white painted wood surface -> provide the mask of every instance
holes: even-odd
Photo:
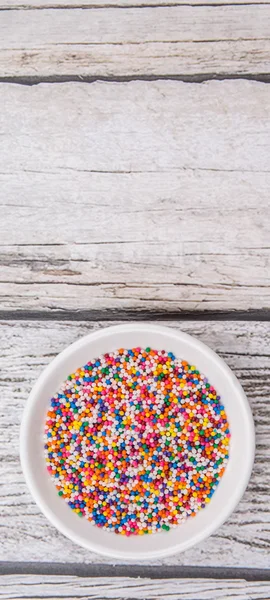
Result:
[[[12,85],[0,84],[0,132],[1,154],[0,177],[0,300],[1,315],[23,310],[30,320],[1,322],[0,485],[1,525],[0,560],[93,563],[110,563],[74,545],[51,528],[29,496],[20,469],[18,449],[19,424],[26,398],[36,377],[56,353],[89,330],[106,323],[30,321],[37,310],[47,318],[49,313],[80,315],[80,311],[122,311],[231,311],[269,308],[269,292],[270,86],[256,82],[234,81],[186,84],[169,78],[198,81],[214,77],[226,78],[241,77],[269,80],[270,50],[270,0],[203,0],[0,0],[0,80],[11,78]],[[269,568],[270,496],[269,323],[195,322],[170,324],[198,336],[225,357],[245,388],[255,417],[257,434],[256,460],[250,485],[237,510],[215,535],[189,551],[156,564]],[[267,600],[270,596],[269,582],[248,583],[243,580],[88,578],[25,574],[0,577],[0,600],[36,598],[112,598],[192,600]],[[115,83],[14,85],[14,80],[25,83],[81,78],[111,78]],[[122,78],[149,80],[117,83]],[[165,81],[148,81],[161,76]]]
[[[40,78],[62,76],[107,77],[167,76],[246,75],[264,75],[269,72],[270,62],[269,32],[270,28],[270,8],[267,3],[244,5],[238,4],[226,5],[168,6],[119,8],[115,7],[77,9],[73,8],[34,10],[2,10],[0,24],[0,77],[36,77]]]
[[[34,87],[0,84],[1,113],[0,118],[2,149],[0,173],[0,201],[3,218],[0,225],[0,247],[2,259],[0,291],[2,309],[13,310],[96,309],[223,310],[267,308],[270,299],[269,276],[270,238],[269,199],[270,177],[270,86],[261,83],[242,81],[208,82],[200,85],[177,82],[140,82],[127,83],[59,84],[42,84]]]
[[[14,598],[27,600],[40,598],[40,594],[45,598],[52,600],[60,598],[67,598],[71,600],[83,599],[103,600],[107,599],[124,600],[163,600],[167,598],[171,600],[227,600],[228,598],[238,600],[265,600],[270,597],[270,582],[249,582],[242,580],[235,580],[175,579],[161,580],[122,578],[81,578],[69,576],[8,575],[0,577],[0,600],[10,600]]]
[[[26,9],[37,8],[41,9],[55,7],[53,8],[78,7],[96,8],[104,8],[113,7],[126,8],[127,6],[136,7],[149,7],[172,6],[179,6],[183,5],[190,6],[202,5],[207,6],[217,5],[216,0],[187,0],[111,0],[107,3],[106,0],[0,0],[0,8],[9,9],[15,9],[19,8]],[[222,0],[217,4],[221,6],[236,5],[247,6],[257,4],[269,4],[270,0]]]
[[[31,499],[22,476],[19,460],[19,426],[23,408],[32,385],[46,364],[67,345],[95,328],[106,325],[106,323],[38,322],[15,322],[1,323],[2,382],[1,386],[0,452],[1,480],[0,497],[2,518],[0,560],[19,561],[45,561],[74,563],[113,562],[86,551],[65,538],[50,525]],[[270,528],[270,433],[269,396],[270,373],[269,362],[270,327],[268,323],[224,322],[170,322],[172,326],[195,335],[223,356],[239,378],[248,396],[254,415],[256,426],[257,443],[255,464],[250,484],[237,509],[226,523],[209,539],[184,553],[151,564],[239,567],[251,568],[269,568]]]

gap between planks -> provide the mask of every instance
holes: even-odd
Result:
[[[97,82],[118,83],[127,83],[135,81],[153,82],[158,81],[177,81],[187,83],[202,84],[211,81],[218,81],[237,80],[252,81],[266,84],[270,83],[270,73],[255,74],[246,72],[242,74],[228,73],[218,74],[214,73],[186,75],[182,74],[177,75],[171,74],[143,75],[107,76],[96,76],[90,77],[82,75],[54,75],[44,76],[40,75],[20,76],[0,76],[0,83],[8,83],[26,86],[34,86],[45,83],[55,84],[66,83],[83,83],[92,84]]]
[[[26,575],[75,576],[79,578],[87,578],[118,577],[147,578],[152,580],[167,579],[200,579],[231,580],[241,579],[247,581],[270,581],[270,569],[248,568],[204,567],[168,565],[151,566],[146,564],[140,565],[133,564],[121,565],[122,564],[109,565],[98,563],[88,564],[52,562],[20,562],[0,561],[0,575]]]
[[[191,311],[187,312],[183,311],[171,311],[139,310],[109,309],[105,310],[60,310],[54,309],[50,311],[28,310],[0,310],[0,321],[51,321],[94,322],[105,321],[109,322],[134,321],[162,321],[166,322],[174,320],[179,322],[194,321],[235,321],[258,322],[270,322],[270,309],[262,309],[256,310],[252,309],[244,311],[239,310],[227,311]]]

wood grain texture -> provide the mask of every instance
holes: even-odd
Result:
[[[0,24],[0,77],[57,77],[61,76],[104,77],[173,76],[232,75],[266,75],[270,69],[270,46],[269,42],[270,20],[270,8],[268,4],[232,5],[205,5],[189,6],[185,4],[177,6],[112,8],[57,9],[31,10],[2,10]]]
[[[270,85],[242,81],[210,82],[200,85],[177,82],[142,82],[44,85],[30,87],[7,84],[0,84],[1,111],[0,120],[2,151],[0,174],[0,203],[3,217],[0,224],[1,272],[0,287],[1,309],[12,310],[142,309],[175,310],[239,310],[268,308],[270,298],[269,278],[270,236],[269,199],[270,173]]]
[[[81,562],[85,563],[96,562],[111,563],[108,559],[98,557],[67,540],[50,525],[31,499],[23,479],[19,461],[19,424],[26,399],[36,378],[57,352],[81,336],[107,323],[47,322],[2,322],[1,327],[1,385],[2,393],[0,427],[0,499],[2,518],[0,560],[23,561]],[[269,568],[270,524],[270,430],[269,389],[270,379],[269,356],[270,328],[268,323],[211,322],[171,322],[170,325],[192,334],[207,343],[225,359],[239,378],[248,396],[255,417],[257,442],[255,465],[250,484],[236,511],[217,533],[204,542],[181,554],[151,564]]]
[[[247,582],[243,580],[233,580],[177,579],[159,580],[123,578],[81,578],[69,576],[8,575],[0,577],[0,600],[10,600],[14,598],[27,600],[39,598],[54,600],[61,598],[67,598],[71,600],[83,599],[103,600],[107,599],[114,600],[224,600],[228,598],[238,600],[266,600],[270,595],[270,582]]]
[[[117,7],[121,8],[134,7],[143,7],[180,6],[182,5],[193,6],[199,5],[210,6],[217,4],[216,0],[132,0],[56,0],[0,0],[0,8],[9,10],[14,9],[28,9],[37,8],[41,9],[48,8],[63,8],[70,7],[83,8],[100,8]],[[217,5],[221,6],[241,5],[246,6],[257,4],[269,4],[270,0],[221,0]]]

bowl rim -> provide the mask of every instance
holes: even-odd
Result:
[[[180,340],[185,340],[192,346],[202,351],[211,361],[216,363],[233,385],[242,404],[246,418],[245,426],[248,432],[250,442],[246,456],[245,473],[240,485],[238,485],[229,503],[211,523],[189,539],[164,549],[152,550],[144,553],[140,552],[140,559],[157,559],[167,557],[186,550],[194,546],[214,533],[228,518],[236,508],[248,484],[254,463],[255,453],[255,428],[251,409],[245,393],[237,378],[223,359],[207,345],[188,333],[167,326],[135,321],[101,328],[81,337],[63,350],[45,367],[36,381],[28,397],[23,413],[20,430],[20,458],[23,474],[32,497],[42,512],[54,527],[69,539],[90,551],[95,552],[103,557],[139,561],[136,553],[108,549],[90,540],[86,542],[75,531],[71,532],[48,505],[41,494],[29,467],[27,443],[27,436],[29,421],[37,399],[41,390],[53,371],[75,352],[87,344],[112,333],[139,331],[150,331],[172,336]]]

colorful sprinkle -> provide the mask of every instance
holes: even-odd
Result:
[[[51,407],[47,414],[45,430],[45,454],[48,471],[55,484],[59,494],[80,517],[84,516],[93,524],[122,535],[146,534],[167,531],[193,516],[210,502],[228,462],[230,433],[225,410],[216,391],[195,366],[175,357],[173,353],[138,347],[127,350],[119,349],[90,361],[67,378],[56,395],[51,400]]]

